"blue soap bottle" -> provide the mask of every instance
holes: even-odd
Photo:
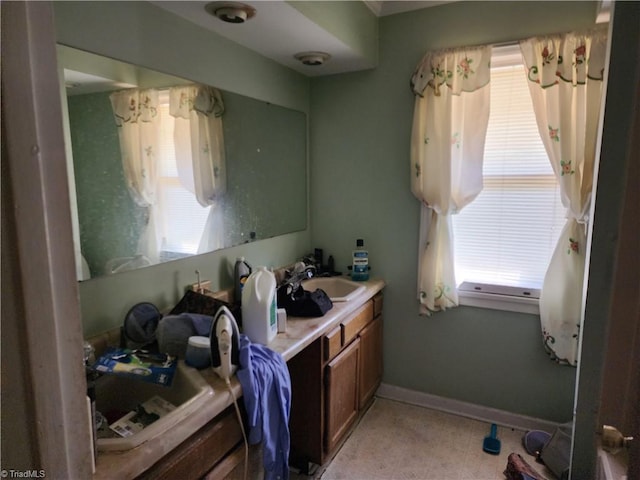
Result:
[[[352,280],[359,281],[365,281],[369,279],[369,274],[368,251],[364,249],[364,239],[357,239],[356,244],[356,250],[353,251],[352,264],[352,272],[351,274]]]

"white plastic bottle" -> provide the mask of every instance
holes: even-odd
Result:
[[[259,267],[248,278],[242,290],[242,305],[241,303],[243,332],[247,335],[252,342],[266,345],[277,335],[277,314],[276,291],[276,282],[274,274],[265,267]]]

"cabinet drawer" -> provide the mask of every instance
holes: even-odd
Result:
[[[373,319],[373,301],[368,301],[354,313],[352,317],[341,323],[342,335],[342,345],[347,345],[352,339],[356,337],[359,331]]]
[[[330,332],[324,336],[324,360],[327,361],[331,359],[340,352],[342,346],[342,342],[341,327],[337,326]]]
[[[137,480],[143,479],[154,480],[164,479],[169,480],[178,478],[183,479],[200,479],[221,459],[238,444],[242,441],[242,433],[233,407],[229,407],[223,413],[203,427],[179,446],[166,455],[148,470],[139,476]]]
[[[382,292],[378,292],[373,298],[373,316],[375,317],[379,316],[382,312],[383,306],[383,296]]]
[[[242,441],[237,447],[200,480],[242,480],[246,478],[254,479],[261,478],[263,473],[262,449],[261,445],[250,445],[248,453],[248,464],[245,466],[245,446]],[[247,476],[245,477],[245,468],[247,469]]]

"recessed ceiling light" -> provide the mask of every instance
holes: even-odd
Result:
[[[253,7],[242,3],[235,2],[215,1],[217,2],[212,2],[205,5],[205,10],[210,14],[228,23],[235,23],[237,24],[244,23],[255,15],[256,11]]]
[[[302,52],[295,55],[295,58],[300,61],[305,65],[312,66],[319,66],[326,62],[330,57],[329,53],[323,52],[312,51],[310,52]]]

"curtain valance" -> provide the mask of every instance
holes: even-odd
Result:
[[[477,46],[428,52],[424,56],[418,65],[411,79],[411,88],[416,95],[423,96],[426,88],[431,88],[436,96],[440,95],[441,86],[445,85],[450,89],[452,94],[458,95],[462,92],[471,92],[483,87],[489,83],[490,73],[491,46]]]
[[[221,117],[224,112],[224,104],[220,92],[211,86],[194,84],[194,85],[175,87],[171,88],[170,107],[170,114],[175,117],[189,119],[192,111],[206,116]]]
[[[124,123],[151,122],[158,117],[158,109],[159,95],[157,89],[128,89],[112,93],[110,97],[116,125],[120,128]]]
[[[561,82],[572,84],[573,86],[586,84],[588,80],[603,81],[606,57],[607,29],[599,29],[588,33],[572,33],[528,39],[520,43],[524,61],[527,66],[527,72],[528,80],[537,83],[543,88],[548,88]]]

